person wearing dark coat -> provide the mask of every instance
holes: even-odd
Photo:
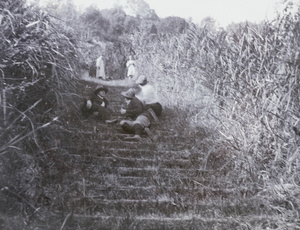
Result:
[[[130,119],[134,120],[136,119],[138,115],[142,113],[144,108],[143,109],[143,104],[139,99],[135,97],[134,90],[131,88],[125,92],[120,93],[124,96],[127,107],[126,108],[121,108],[121,114],[122,114],[126,117],[130,118]]]
[[[135,90],[131,87],[128,91],[120,93],[125,97],[127,107],[126,109],[122,108],[120,113],[130,118],[121,121],[120,124],[123,130],[124,131],[131,134],[134,134],[134,136],[125,138],[127,140],[137,140],[141,139],[141,136],[144,130],[151,138],[152,135],[149,129],[150,126],[154,119],[150,112],[147,110],[145,110],[143,103],[136,97],[135,96]]]
[[[107,88],[102,86],[98,86],[96,89],[88,98],[84,99],[84,103],[81,109],[83,116],[87,118],[91,116],[95,117],[103,121],[109,119],[111,112],[109,108],[108,107],[109,103],[107,99],[106,98],[106,94],[108,93],[108,89]]]

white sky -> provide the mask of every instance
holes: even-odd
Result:
[[[154,9],[158,16],[162,18],[169,16],[178,16],[187,19],[191,18],[196,23],[200,23],[202,19],[209,16],[215,19],[219,25],[225,27],[232,22],[242,22],[246,21],[257,22],[261,21],[265,19],[272,20],[275,16],[276,9],[278,5],[277,2],[281,2],[283,0],[145,0],[149,5],[151,9]],[[81,9],[86,6],[90,6],[93,2],[101,9],[108,8],[112,8],[117,1],[123,1],[121,0],[74,0],[75,4]],[[39,0],[42,1],[58,1],[56,0]],[[299,3],[300,0],[292,0]]]
[[[182,0],[178,1],[166,0],[146,0],[150,6],[150,8],[154,8],[159,17],[174,16],[180,16],[184,18],[192,18],[195,23],[201,22],[203,18],[210,16],[215,19],[221,26],[225,26],[233,22],[239,22],[247,20],[253,22],[257,22],[263,20],[267,18],[270,19],[274,17],[275,8],[276,0]]]

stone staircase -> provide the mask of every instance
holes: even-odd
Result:
[[[259,201],[246,194],[248,188],[234,188],[228,179],[226,170],[222,170],[218,165],[224,165],[226,160],[224,156],[219,156],[193,148],[195,141],[202,141],[187,136],[183,136],[174,129],[166,111],[164,111],[159,123],[153,127],[153,132],[159,137],[155,143],[145,136],[140,142],[127,142],[123,140],[125,135],[118,124],[107,124],[91,120],[81,120],[81,122],[70,122],[67,129],[60,130],[62,136],[57,153],[48,153],[53,162],[53,168],[47,169],[48,177],[46,186],[52,187],[64,196],[50,202],[52,210],[58,211],[63,214],[61,218],[53,219],[53,223],[60,225],[62,229],[183,229],[243,229],[243,223],[269,221],[273,218],[267,215],[259,205]],[[110,88],[108,96],[111,108],[117,114],[123,99],[119,93],[125,89],[121,87]]]

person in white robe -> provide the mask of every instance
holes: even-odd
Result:
[[[105,80],[106,79],[105,72],[105,66],[104,61],[102,56],[100,56],[96,61],[96,78],[101,78]]]
[[[126,64],[127,70],[127,78],[134,79],[136,76],[136,62],[131,54],[129,57],[129,59]]]

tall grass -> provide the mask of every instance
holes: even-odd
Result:
[[[68,100],[68,92],[71,92],[74,87],[74,81],[77,70],[76,45],[70,35],[66,34],[55,20],[51,20],[48,14],[33,8],[28,8],[23,1],[16,1],[12,0],[5,3],[1,3],[1,26],[2,30],[1,37],[1,64],[0,68],[1,80],[1,124],[5,131],[0,134],[13,131],[12,126],[21,121],[30,125],[33,132],[39,122],[41,126],[52,120],[56,114],[49,115],[57,108],[64,107]]]
[[[284,13],[279,15],[275,21],[258,24],[244,24],[231,31],[220,30],[212,31],[191,24],[188,33],[178,37],[170,36],[154,36],[150,37],[143,33],[136,34],[133,40],[136,49],[138,49],[139,63],[143,72],[158,89],[166,106],[185,108],[189,111],[190,129],[196,125],[206,128],[214,127],[217,137],[214,141],[214,145],[230,153],[234,163],[229,173],[229,178],[235,186],[245,186],[253,189],[255,196],[264,198],[266,207],[281,214],[282,218],[276,223],[278,227],[287,227],[281,222],[284,218],[289,222],[294,223],[299,214],[299,166],[299,138],[297,134],[299,127],[299,42],[299,14],[291,15],[288,3]]]
[[[10,211],[18,213],[23,205],[30,208],[30,213],[25,211],[25,215],[35,212],[34,208],[39,196],[44,188],[41,188],[43,167],[49,163],[46,158],[45,152],[55,150],[55,135],[56,129],[50,125],[55,123],[72,108],[73,100],[72,93],[76,83],[77,63],[77,57],[76,44],[72,38],[71,34],[66,33],[57,21],[44,12],[26,5],[24,1],[14,0],[0,2],[0,80],[0,159],[1,165],[0,169],[1,207],[1,213]],[[21,203],[9,203],[17,199]]]
[[[133,39],[134,48],[137,50],[139,74],[143,74],[147,76],[149,80],[155,87],[158,91],[163,105],[178,111],[178,120],[185,120],[198,126],[200,122],[204,126],[211,126],[211,122],[207,123],[208,119],[205,119],[213,105],[214,99],[210,90],[205,85],[207,74],[202,67],[203,63],[200,62],[197,55],[202,55],[194,48],[199,46],[193,39],[190,43],[190,34],[188,33],[175,36],[171,35],[164,35],[158,36],[154,35],[150,36],[146,33],[140,32]]]
[[[216,152],[231,164],[219,166],[227,169],[226,174],[228,181],[225,186],[248,188],[251,195],[259,201],[264,200],[260,205],[279,217],[272,223],[267,223],[268,227],[280,229],[297,225],[299,214],[300,185],[299,144],[299,108],[299,44],[299,15],[290,14],[287,7],[285,13],[278,16],[277,21],[258,24],[243,24],[231,31],[209,29],[190,24],[187,33],[179,35],[157,35],[142,31],[135,34],[131,41],[138,56],[138,66],[140,74],[145,74],[158,90],[164,106],[178,111],[177,118],[173,124],[183,131],[194,135],[195,143],[200,142],[197,130],[207,133],[214,133],[204,146],[193,146],[194,151],[207,151],[207,158]],[[60,119],[60,115],[67,114],[72,107],[72,91],[75,86],[77,68],[78,64],[76,46],[72,32],[66,33],[60,22],[37,10],[26,8],[23,1],[10,0],[5,2],[0,2],[0,26],[2,30],[0,44],[1,59],[0,66],[0,104],[0,156],[2,160],[0,181],[1,191],[7,191],[10,195],[22,200],[35,211],[35,204],[43,191],[39,186],[43,182],[42,167],[48,167],[45,152],[56,151],[56,138],[51,136],[57,131],[49,125]],[[6,211],[3,205],[0,211]]]

